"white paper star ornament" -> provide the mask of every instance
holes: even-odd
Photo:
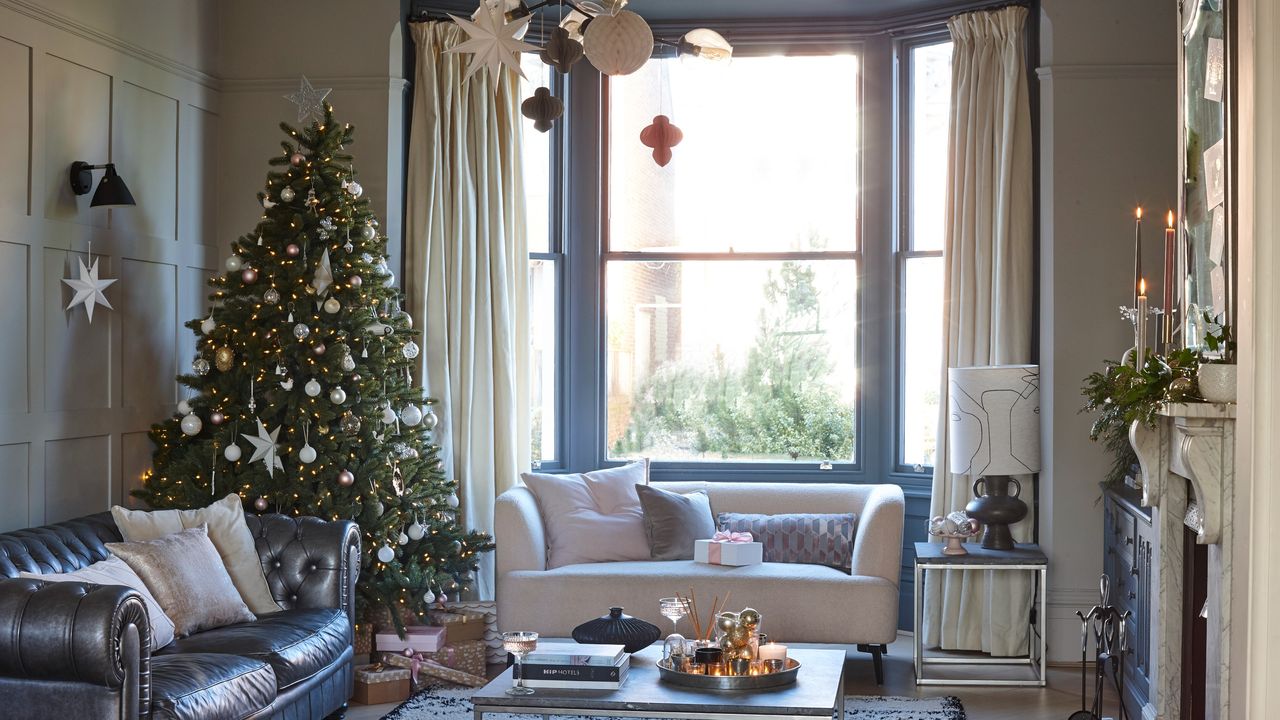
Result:
[[[311,285],[316,291],[318,296],[324,296],[328,289],[332,284],[334,279],[333,275],[331,261],[327,247],[323,252],[322,257],[316,270]]]
[[[467,80],[483,66],[488,68],[491,79],[496,82],[504,64],[524,78],[520,63],[520,54],[524,52],[535,52],[541,48],[518,39],[533,16],[529,15],[507,24],[501,10],[485,4],[481,8],[474,21],[451,15],[453,21],[469,35],[468,39],[444,52],[449,53],[473,53],[466,75]]]
[[[324,117],[324,101],[331,92],[331,88],[314,88],[307,78],[302,76],[298,92],[283,96],[298,107],[297,122],[305,122],[309,120],[321,121]]]
[[[280,426],[268,433],[260,418],[256,418],[258,432],[256,437],[246,434],[240,434],[255,448],[249,463],[261,461],[265,464],[269,477],[273,477],[275,469],[283,470],[283,464],[281,459],[278,455],[278,445],[277,441],[280,430]]]
[[[108,309],[113,309],[103,293],[105,288],[116,282],[116,279],[99,279],[98,258],[93,258],[91,266],[86,266],[83,260],[78,258],[79,267],[79,277],[72,279],[61,280],[76,292],[66,309],[69,310],[77,304],[83,304],[91,324],[95,305],[99,304],[104,306]]]

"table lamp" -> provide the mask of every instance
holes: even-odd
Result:
[[[1011,551],[1015,544],[1008,526],[1025,518],[1028,508],[1021,499],[1021,483],[1009,476],[1036,473],[1040,470],[1039,365],[1007,365],[976,367],[949,368],[948,398],[949,408],[949,469],[952,474],[979,476],[972,485],[975,499],[966,506],[967,514],[984,525],[982,548]]]

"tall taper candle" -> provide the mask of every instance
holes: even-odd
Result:
[[[1135,322],[1135,346],[1136,350],[1135,367],[1142,368],[1145,363],[1145,358],[1147,338],[1147,300],[1145,280],[1140,278],[1136,289],[1138,294],[1135,305],[1137,315]]]
[[[1159,343],[1162,353],[1167,353],[1172,343],[1176,314],[1174,305],[1176,301],[1175,294],[1175,267],[1177,263],[1175,240],[1174,215],[1171,209],[1167,214],[1167,226],[1165,232],[1164,259],[1164,272],[1162,292],[1163,299],[1162,306],[1163,313],[1160,324]]]
[[[1134,305],[1136,306],[1139,293],[1137,288],[1142,278],[1141,253],[1141,225],[1143,212],[1141,206],[1137,206],[1135,216],[1135,237],[1134,260],[1134,286],[1135,290],[1134,299]]]

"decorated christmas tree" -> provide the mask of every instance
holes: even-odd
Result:
[[[354,520],[362,527],[364,553],[357,594],[359,616],[370,621],[388,607],[397,626],[408,612],[422,616],[427,606],[465,588],[478,564],[478,555],[493,548],[490,536],[458,527],[456,486],[446,477],[431,435],[437,419],[421,388],[414,385],[409,367],[420,351],[409,315],[403,311],[386,256],[386,245],[344,148],[352,142],[353,127],[334,121],[332,108],[313,93],[300,107],[300,120],[316,119],[301,130],[282,123],[286,137],[259,198],[264,212],[255,230],[233,243],[224,273],[211,279],[212,314],[186,323],[198,336],[192,371],[178,379],[195,393],[180,403],[178,415],[152,427],[155,466],[135,495],[155,508],[200,508],[231,491],[239,494],[250,510]]]

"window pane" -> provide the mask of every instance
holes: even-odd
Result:
[[[617,251],[678,250],[699,252],[816,250],[855,250],[859,220],[858,145],[860,122],[857,99],[859,61],[853,56],[787,57],[739,57],[726,65],[653,59],[632,75],[610,78],[609,249]],[[638,136],[660,114],[668,115],[684,134],[667,167],[659,167]],[[814,98],[821,98],[820,111],[815,111]]]
[[[952,42],[947,42],[915,47],[911,50],[910,65],[910,205],[911,248],[917,250],[941,250],[943,245],[946,181],[948,166],[948,145]]]
[[[716,261],[652,262],[611,262],[607,264],[608,378],[608,449],[610,457],[646,456],[656,460],[699,461],[853,461],[857,385],[856,260],[831,260],[810,262]]]
[[[549,252],[550,206],[551,174],[550,169],[551,150],[550,134],[554,129],[545,133],[535,130],[532,119],[524,118],[522,122],[522,143],[521,150],[527,219],[528,252]],[[542,62],[536,53],[523,53],[521,57],[521,65],[527,78],[520,81],[520,96],[524,98],[532,96],[537,87],[551,87],[552,68]]]
[[[935,461],[942,356],[943,302],[943,262],[941,257],[919,257],[906,260],[903,335],[903,406],[902,411],[903,465],[932,467]]]
[[[530,306],[530,324],[529,328],[531,345],[530,366],[531,372],[530,397],[532,442],[531,447],[534,466],[556,459],[556,329],[556,263],[551,260],[530,260],[529,290]]]

